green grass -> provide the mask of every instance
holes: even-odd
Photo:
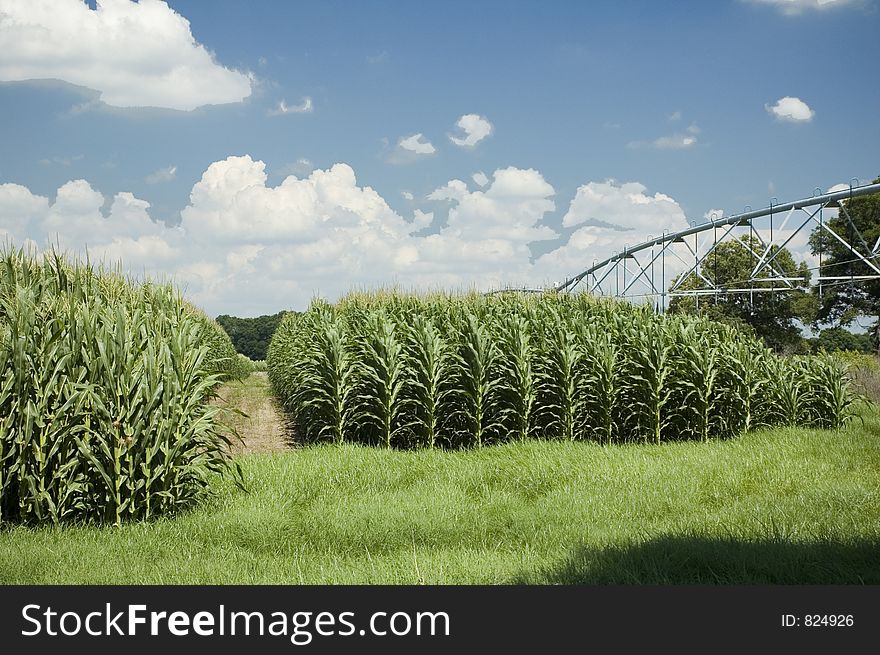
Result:
[[[752,433],[730,441],[601,447],[591,443],[532,441],[476,450],[404,452],[348,445],[313,447],[286,453],[240,456],[249,494],[221,482],[214,500],[183,515],[119,527],[7,528],[0,530],[0,583],[632,583],[880,583],[880,413],[866,409],[863,420],[840,432],[783,428]]]

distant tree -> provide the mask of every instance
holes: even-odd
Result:
[[[669,305],[670,312],[700,313],[714,319],[742,328],[747,326],[771,347],[780,352],[797,352],[806,347],[797,322],[810,323],[815,319],[816,299],[808,293],[809,271],[805,263],[796,264],[790,252],[786,249],[773,246],[768,257],[773,257],[772,267],[785,277],[803,279],[789,288],[782,282],[760,281],[750,284],[748,281],[757,262],[754,254],[744,245],[736,241],[721,243],[702,265],[699,273],[691,273],[678,289],[684,291],[710,288],[709,282],[723,291],[718,296],[674,296]],[[743,240],[754,252],[762,252],[764,248],[756,237],[747,236]],[[767,291],[724,293],[725,289],[752,288],[759,289],[774,288],[783,290],[772,292]],[[766,270],[760,276],[777,277]]]
[[[849,325],[860,315],[876,317],[880,314],[880,280],[866,280],[848,282],[844,279],[829,282],[816,289],[818,300],[817,322],[836,325]],[[827,226],[843,237],[866,258],[880,237],[880,193],[843,200],[838,215],[827,220]],[[845,277],[877,274],[869,266],[831,234],[817,226],[810,237],[810,244],[813,254],[821,258],[820,277]],[[879,320],[872,328],[875,347],[879,346],[878,332],[880,325]],[[875,257],[870,260],[880,268],[880,257]],[[879,177],[873,183],[880,183]]]
[[[842,327],[833,327],[822,330],[816,338],[811,340],[812,349],[817,352],[823,350],[828,352],[845,351],[872,352],[872,342],[871,335],[866,333],[855,334]]]
[[[265,359],[269,343],[279,323],[285,312],[280,312],[273,315],[266,315],[253,318],[242,318],[226,315],[217,316],[217,321],[229,335],[237,351],[256,361]]]

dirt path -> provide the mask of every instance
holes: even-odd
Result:
[[[236,429],[244,442],[232,438],[232,450],[234,454],[275,452],[289,450],[284,423],[271,395],[267,374],[263,372],[257,372],[240,382],[232,382],[224,385],[219,389],[220,402],[231,408],[241,410],[246,416],[230,413],[225,414],[224,421]]]

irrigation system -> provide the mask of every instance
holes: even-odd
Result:
[[[709,220],[678,232],[666,233],[633,246],[629,246],[554,287],[556,292],[571,292],[583,284],[590,293],[609,296],[653,301],[659,309],[665,310],[671,297],[679,296],[716,297],[723,295],[784,292],[808,284],[817,284],[821,295],[823,287],[838,284],[853,284],[880,278],[880,238],[871,246],[865,240],[847,211],[845,201],[856,197],[880,192],[880,184],[850,185],[849,188],[781,204],[772,201],[767,208]],[[852,262],[864,262],[866,275],[822,275],[822,253],[819,254],[818,276],[811,280],[784,274],[776,261],[778,255],[800,235],[802,239],[817,227],[841,244],[852,256]],[[732,284],[716,284],[717,276],[706,274],[712,258],[721,243],[738,242],[752,255],[754,265],[749,276]],[[833,230],[826,219],[830,210],[838,210],[844,218],[845,233]],[[701,283],[698,289],[684,283],[695,275]]]

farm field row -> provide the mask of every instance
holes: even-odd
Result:
[[[709,583],[880,583],[880,413],[871,407],[841,432],[786,427],[766,429],[723,441],[603,446],[594,443],[534,440],[460,451],[396,451],[348,444],[315,446],[281,453],[238,455],[248,493],[219,479],[214,498],[183,514],[120,526],[7,527],[0,531],[0,583],[230,584],[273,583]]]

